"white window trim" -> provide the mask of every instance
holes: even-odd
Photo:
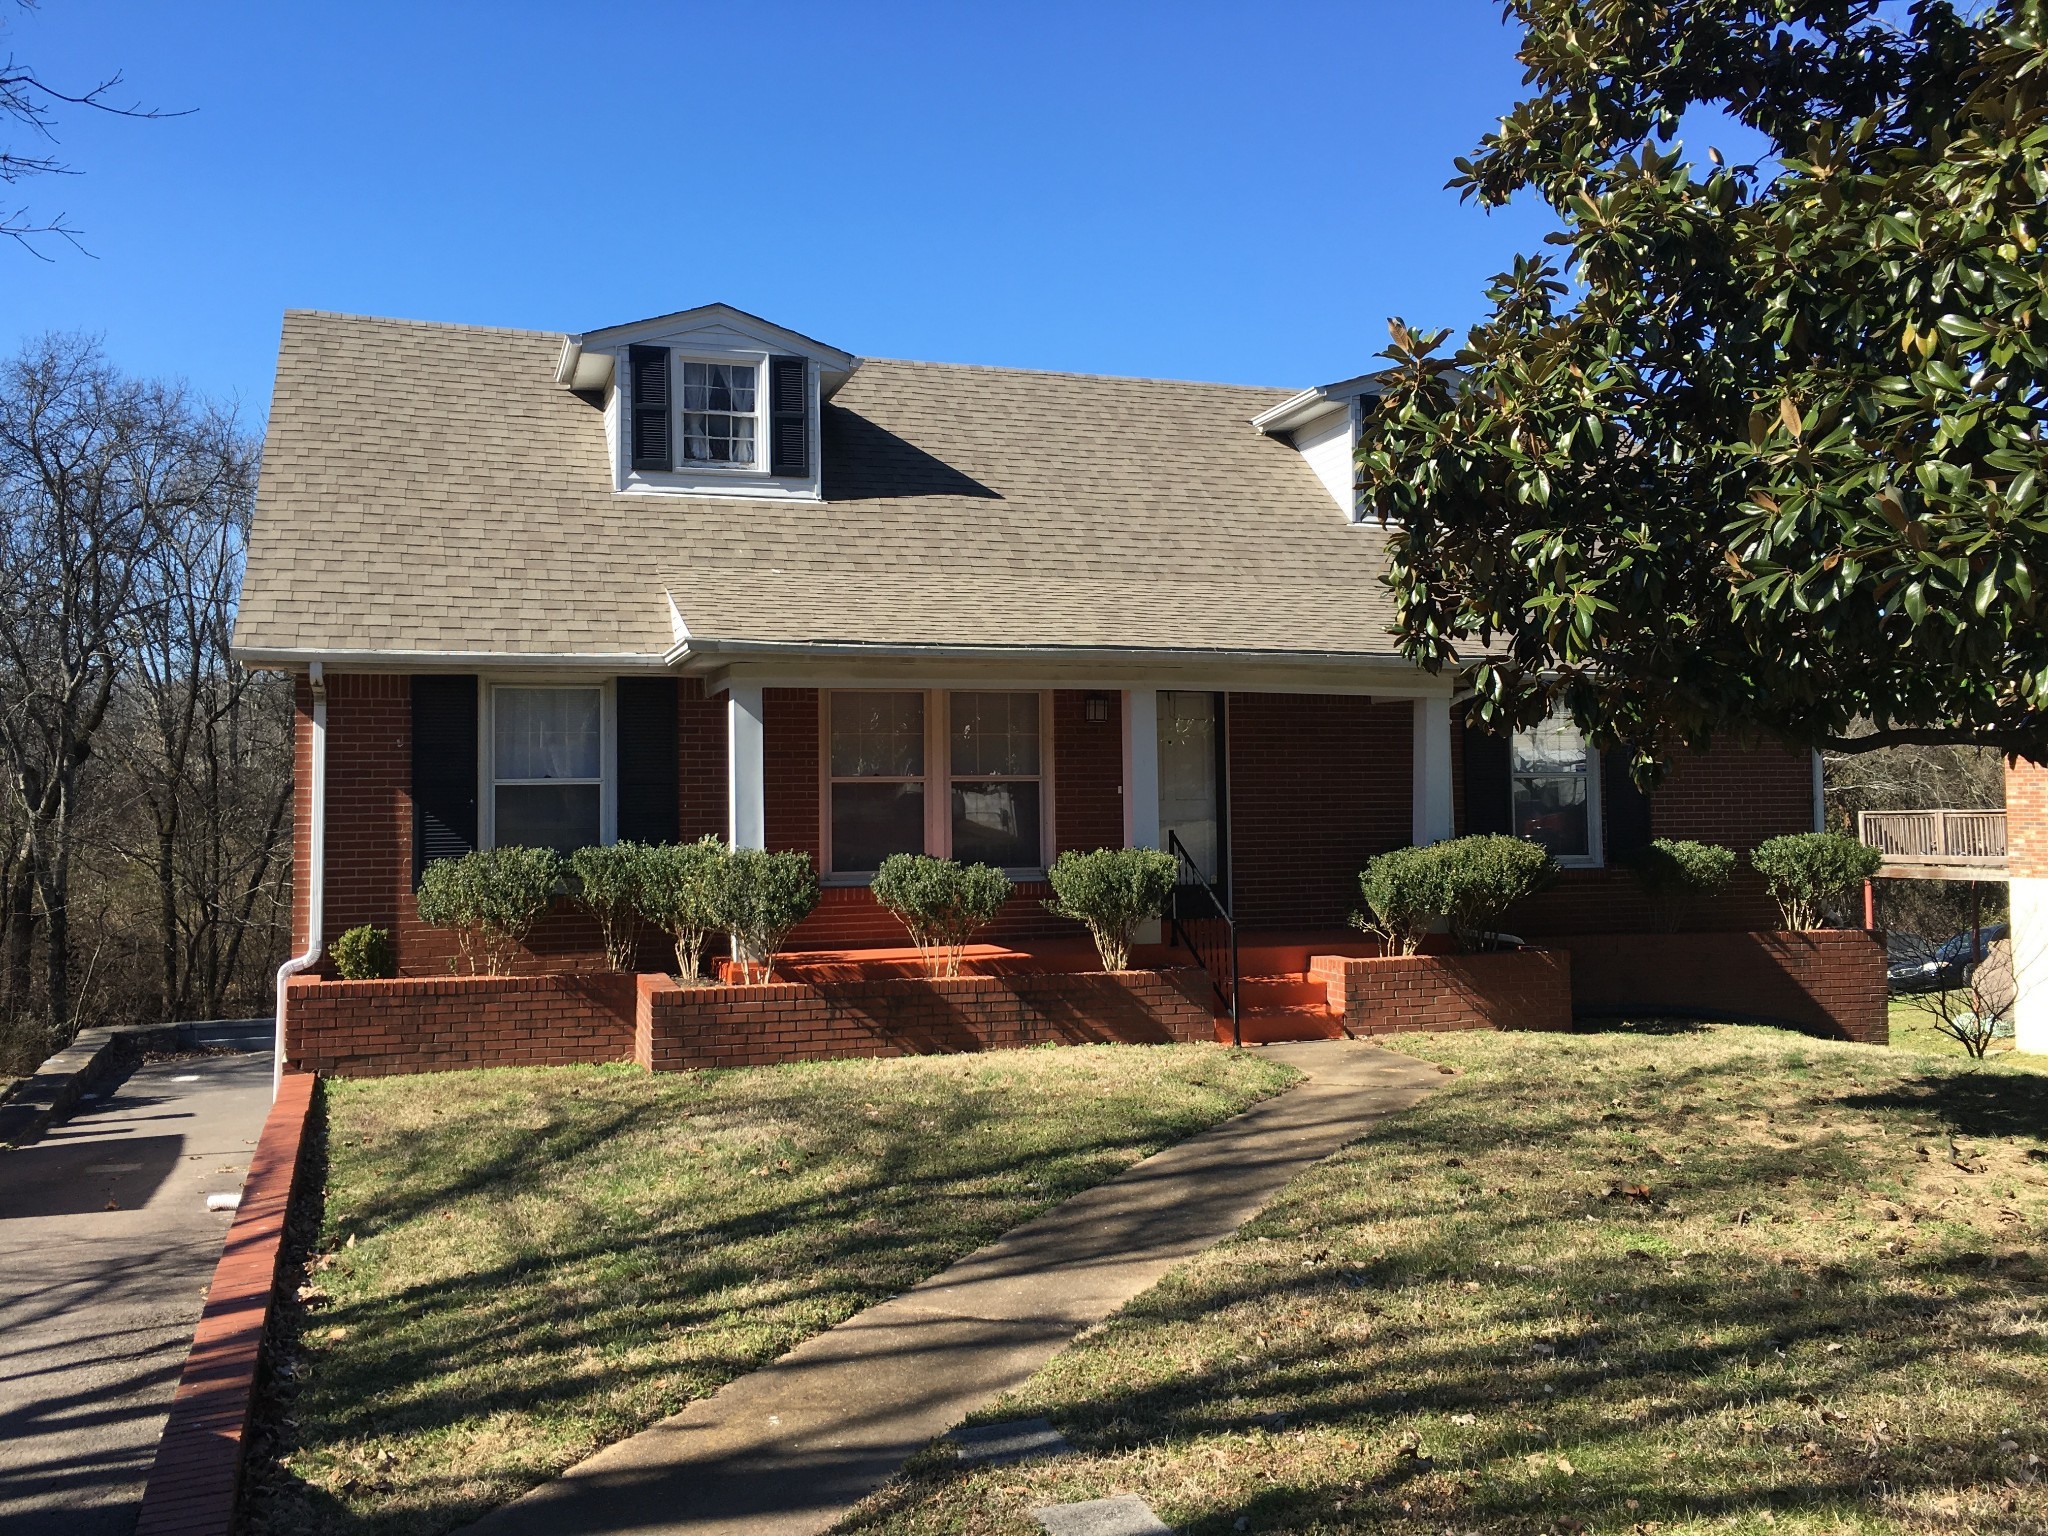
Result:
[[[1552,855],[1560,869],[1597,869],[1605,867],[1602,806],[1604,780],[1599,749],[1588,742],[1585,747],[1587,790],[1587,840],[1589,852],[1583,855]],[[1508,790],[1511,822],[1513,815],[1515,773],[1513,757],[1513,741],[1511,737]]]
[[[480,702],[478,828],[480,849],[496,848],[495,806],[499,782],[495,770],[495,720],[497,691],[502,688],[596,688],[600,695],[599,844],[609,845],[617,841],[617,752],[615,680],[607,678],[600,682],[543,675],[508,675],[485,679]],[[511,783],[539,781],[505,781]]]
[[[721,353],[671,347],[671,429],[676,475],[685,476],[706,473],[722,477],[770,478],[765,398],[769,385],[767,370],[768,353],[745,351]],[[751,415],[754,425],[755,462],[748,465],[686,459],[684,455],[684,366],[690,363],[727,366],[746,362],[755,373],[755,408]],[[730,412],[721,414],[736,416],[747,413]]]
[[[872,883],[872,873],[833,871],[832,839],[830,705],[833,693],[921,693],[925,700],[925,852],[933,857],[952,858],[951,790],[954,779],[950,765],[950,696],[956,692],[1034,693],[1039,699],[1040,772],[1036,777],[991,775],[965,776],[983,782],[1037,782],[1040,786],[1040,863],[1004,868],[1014,882],[1043,882],[1055,843],[1054,690],[1008,688],[993,684],[987,686],[935,689],[892,687],[818,689],[818,728],[819,836],[821,880],[825,885],[863,887]]]

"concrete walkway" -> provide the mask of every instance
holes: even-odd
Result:
[[[266,1053],[169,1061],[142,1066],[27,1146],[0,1152],[0,1530],[11,1536],[107,1536],[133,1531],[143,1486],[231,1213],[205,1210],[207,1193],[238,1190],[270,1100],[270,1056]]]
[[[1004,1390],[1018,1386],[1079,1333],[1153,1285],[1173,1266],[1232,1234],[1300,1172],[1418,1100],[1443,1079],[1433,1067],[1359,1042],[1322,1041],[1267,1048],[1311,1075],[1306,1084],[1158,1154],[1006,1235],[911,1290],[860,1314],[665,1421],[600,1453],[468,1529],[480,1536],[590,1536],[594,1533],[803,1536],[823,1531],[892,1475],[908,1456]]]

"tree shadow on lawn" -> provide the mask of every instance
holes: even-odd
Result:
[[[562,1189],[564,1168],[611,1139],[721,1114],[746,1123],[819,1118],[816,1092],[798,1082],[736,1104],[700,1096],[574,1108],[582,1122],[484,1147],[443,1180],[423,1176],[336,1224],[330,1244],[352,1235],[369,1248],[329,1249],[327,1259],[376,1263],[375,1245],[436,1231],[435,1216],[467,1202],[500,1260],[469,1270],[454,1287],[436,1279],[326,1305],[303,1318],[304,1353],[316,1379],[274,1409],[277,1424],[295,1413],[302,1427],[281,1450],[333,1453],[433,1442],[498,1417],[577,1425],[592,1450],[675,1411],[1025,1221],[1216,1118],[1200,1109],[1149,1118],[1108,1114],[1096,1131],[1042,1149],[978,1131],[1016,1120],[1000,1095],[942,1095],[894,1104],[895,1124],[819,1127],[804,1167],[754,1182],[725,1167],[726,1195],[750,1202],[740,1211],[687,1202],[687,1189],[649,1187],[637,1222]],[[553,1463],[467,1481],[424,1466],[404,1470],[404,1507],[366,1509],[273,1465],[266,1497],[286,1530],[444,1530],[555,1474]],[[462,1125],[413,1127],[381,1139],[375,1163],[433,1169]],[[512,1202],[536,1194],[573,1208],[536,1240]],[[347,1477],[374,1493],[390,1491],[392,1478],[373,1462]],[[809,1172],[857,1166],[859,1175],[805,1188]],[[887,1137],[877,1155],[854,1148],[858,1137]],[[747,1154],[774,1170],[776,1147]],[[330,1329],[357,1343],[323,1343]],[[865,1084],[852,1101],[886,1091]]]
[[[1935,1116],[1954,1132],[1975,1137],[2023,1136],[2038,1139],[2048,1138],[2048,1079],[2031,1072],[1964,1068],[1953,1074],[1927,1074],[1883,1092],[1850,1096],[1840,1101],[1846,1106],[1863,1110],[1921,1112]]]

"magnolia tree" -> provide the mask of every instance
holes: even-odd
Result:
[[[1628,749],[1645,783],[1673,748],[1756,727],[1790,744],[1854,752],[1907,743],[1966,743],[2048,760],[2048,617],[2033,574],[2048,567],[2042,411],[2048,374],[2048,305],[2041,240],[2048,223],[2048,24],[2039,5],[2003,0],[1967,20],[1936,0],[1901,11],[1869,0],[1678,0],[1654,7],[1579,0],[1509,0],[1532,88],[1451,182],[1489,208],[1524,194],[1544,200],[1560,222],[1553,254],[1520,258],[1489,290],[1493,309],[1459,347],[1396,320],[1382,397],[1365,418],[1357,460],[1361,507],[1394,523],[1391,577],[1403,650],[1427,667],[1467,670],[1477,717],[1497,728],[1530,724],[1561,705],[1604,747]],[[1763,138],[1767,154],[1734,164],[1693,129],[1719,111]]]

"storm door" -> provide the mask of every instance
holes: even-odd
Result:
[[[1223,695],[1208,692],[1161,691],[1157,697],[1160,847],[1169,848],[1168,832],[1173,834],[1227,902],[1227,813],[1223,766],[1224,732]]]

